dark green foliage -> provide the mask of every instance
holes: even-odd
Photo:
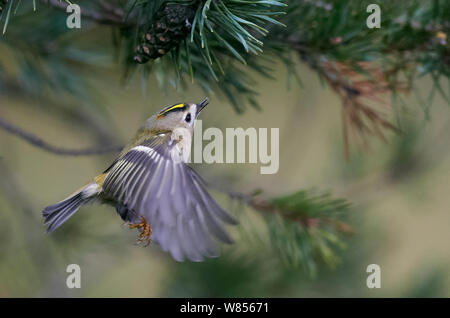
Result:
[[[333,0],[322,2],[301,0],[273,1],[224,1],[203,1],[199,4],[192,24],[191,35],[180,44],[169,57],[171,61],[159,69],[168,83],[182,80],[185,74],[192,78],[207,91],[219,91],[231,102],[237,112],[243,111],[247,105],[257,106],[253,89],[254,82],[238,63],[266,75],[270,74],[261,63],[261,55],[273,61],[279,60],[287,66],[292,74],[298,77],[293,68],[298,57],[314,69],[327,82],[328,71],[322,67],[327,63],[344,63],[358,73],[369,78],[374,76],[359,66],[360,62],[383,63],[386,80],[390,81],[389,87],[394,93],[402,87],[400,78],[405,75],[412,86],[418,75],[431,74],[435,80],[435,89],[446,98],[450,98],[440,84],[442,76],[449,77],[449,42],[446,38],[449,33],[449,18],[450,2],[443,0],[425,2],[412,0],[403,2],[379,1],[382,12],[382,29],[370,29],[366,27],[367,6],[374,1],[339,1]],[[238,79],[243,75],[245,80]]]
[[[3,10],[6,6],[8,2],[8,0],[0,0],[0,12],[4,11]]]
[[[261,54],[263,45],[261,38],[268,35],[268,26],[273,25],[283,26],[275,18],[282,15],[284,6],[282,1],[269,1],[257,0],[247,1],[229,0],[213,1],[209,0],[196,2],[179,0],[167,2],[178,8],[184,7],[188,12],[186,17],[189,22],[190,26],[186,26],[186,20],[180,20],[174,13],[173,35],[179,39],[178,46],[171,40],[172,32],[160,42],[151,34],[160,32],[157,27],[159,19],[158,10],[151,20],[153,24],[150,28],[151,32],[148,40],[144,32],[144,40],[138,39],[137,61],[145,62],[160,56],[162,52],[167,53],[167,48],[173,49],[166,56],[171,60],[154,69],[160,79],[165,79],[163,85],[176,82],[183,84],[186,77],[200,85],[206,92],[219,92],[230,101],[236,111],[242,112],[247,105],[258,107],[255,99],[256,93],[253,89],[254,83],[242,66],[246,66],[266,76],[270,74],[260,61],[249,57]],[[148,10],[150,4],[155,8],[153,2],[144,2],[141,10]],[[192,21],[190,8],[196,8]],[[182,38],[188,27],[190,31],[187,37]],[[154,48],[149,41],[155,41]]]
[[[382,11],[382,28],[369,30],[365,25],[368,14],[365,7],[373,1],[345,1],[331,0],[327,1],[289,0],[282,1],[266,0],[241,1],[237,0],[200,1],[178,0],[130,0],[126,1],[111,1],[111,5],[122,10],[121,16],[111,20],[108,11],[104,14],[115,35],[116,53],[121,55],[129,71],[137,67],[136,62],[144,62],[162,57],[163,62],[150,71],[158,73],[159,84],[163,86],[176,83],[182,84],[184,80],[194,81],[208,92],[218,92],[230,101],[236,111],[241,112],[249,105],[257,106],[253,80],[248,70],[253,70],[270,77],[266,60],[283,62],[294,76],[298,77],[293,67],[299,58],[313,68],[326,83],[328,73],[323,68],[324,63],[344,63],[352,67],[354,71],[369,77],[373,76],[359,66],[359,61],[383,63],[384,73],[392,91],[396,92],[402,77],[406,76],[412,90],[415,78],[428,74],[434,78],[435,85],[429,99],[438,93],[450,101],[450,97],[442,83],[442,76],[448,77],[450,65],[449,30],[450,2],[445,0],[421,1],[415,0],[401,1],[377,1]],[[29,12],[35,7],[14,0],[14,4],[9,16],[3,11],[2,22],[5,30],[11,19],[15,28],[20,28],[19,15]],[[97,11],[100,16],[105,9],[94,2],[79,0],[80,6]],[[22,42],[32,41],[35,33],[22,31]],[[94,55],[103,49],[92,45],[85,52]],[[148,65],[141,66],[145,79],[150,72]],[[47,1],[44,1],[35,15],[41,15]],[[50,34],[44,34],[42,45],[51,40]]]

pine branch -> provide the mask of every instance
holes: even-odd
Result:
[[[83,15],[99,25],[107,24],[112,26],[120,36],[116,48],[125,53],[124,58],[129,75],[141,63],[151,61],[152,65],[139,66],[145,74],[156,73],[159,85],[164,88],[168,85],[184,85],[189,80],[194,81],[209,94],[217,92],[229,100],[237,112],[242,112],[249,106],[258,107],[254,79],[249,74],[251,69],[270,79],[271,70],[267,68],[266,62],[280,61],[286,64],[291,75],[298,60],[310,66],[319,76],[341,99],[342,105],[345,152],[348,157],[351,142],[369,148],[368,137],[377,136],[384,141],[386,132],[399,130],[393,124],[391,107],[387,97],[413,90],[415,78],[428,74],[432,77],[434,85],[425,104],[430,105],[437,92],[450,102],[450,95],[441,87],[440,78],[450,76],[449,18],[450,8],[448,1],[438,0],[423,4],[415,0],[405,1],[402,5],[392,2],[381,2],[383,13],[383,28],[374,31],[364,27],[367,16],[365,9],[367,1],[317,1],[301,0],[267,1],[253,0],[249,1],[227,0],[214,1],[156,0],[129,1],[125,4],[113,1],[98,0],[81,5]],[[39,54],[47,58],[49,51],[45,42],[40,41],[23,49],[23,43],[29,43],[24,37],[34,35],[24,27],[22,40],[11,43],[24,51],[43,49]],[[57,0],[44,1],[57,9],[65,9],[67,3]],[[178,10],[187,7],[194,9],[194,16],[187,10]],[[167,17],[176,17],[173,24]],[[429,106],[423,105],[424,111],[428,112]],[[397,79],[407,77],[404,81]]]
[[[61,155],[75,156],[96,155],[119,152],[123,147],[121,146],[110,146],[102,148],[96,147],[84,149],[70,149],[58,147],[50,144],[38,137],[33,134],[28,132],[9,122],[3,118],[0,118],[0,128],[24,140],[30,144],[41,149],[54,154]]]
[[[369,147],[367,140],[368,136],[375,135],[385,142],[385,131],[399,132],[400,130],[396,127],[386,118],[386,114],[390,114],[393,110],[386,96],[392,90],[391,83],[386,79],[388,72],[384,72],[368,63],[358,63],[358,67],[362,69],[368,75],[369,79],[356,72],[353,67],[344,64],[338,63],[323,62],[318,66],[320,75],[324,77],[326,81],[336,94],[341,98],[342,106],[345,152],[347,159],[349,156],[349,151],[350,140],[352,137],[356,144],[359,140],[366,149]],[[396,82],[395,90],[406,92],[409,90],[405,83],[401,82]],[[384,106],[384,112],[376,107],[371,104]]]
[[[212,187],[225,194],[231,199],[244,204],[260,213],[266,221],[271,239],[271,247],[288,266],[301,267],[309,275],[313,277],[317,274],[319,262],[325,262],[329,267],[334,267],[340,262],[339,253],[345,248],[344,235],[353,234],[353,228],[345,220],[349,211],[350,204],[346,200],[340,199],[333,199],[328,192],[306,191],[299,191],[289,195],[266,200],[252,195],[231,191],[216,184],[208,184]]]
[[[290,213],[291,211],[285,207],[282,207],[277,200],[271,201],[258,197],[258,193],[254,194],[244,194],[246,193],[232,191],[216,184],[209,183],[213,188],[227,195],[231,199],[244,204],[259,212],[269,215],[282,215],[288,220],[295,222],[306,227],[312,227],[317,226],[318,218],[315,216],[310,216],[307,211],[296,209],[294,214]],[[337,219],[329,218],[321,220],[336,225],[338,230],[344,233],[352,233],[353,231],[352,227],[348,224]]]
[[[385,141],[385,131],[399,132],[392,122],[391,95],[404,94],[414,90],[415,79],[429,73],[435,82],[432,91],[437,90],[450,104],[450,99],[440,85],[440,77],[450,77],[449,62],[450,53],[447,36],[450,32],[448,20],[450,9],[448,2],[439,0],[425,4],[415,1],[406,1],[399,6],[396,2],[380,2],[383,12],[383,28],[374,30],[362,27],[367,16],[364,9],[369,2],[351,1],[344,3],[336,1],[319,2],[305,1],[289,1],[289,9],[287,15],[280,20],[289,27],[285,31],[279,30],[270,33],[266,42],[285,47],[297,53],[300,60],[310,66],[319,76],[341,98],[342,104],[345,155],[349,156],[350,140],[368,149],[368,136],[376,136]]]

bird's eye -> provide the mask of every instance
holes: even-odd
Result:
[[[191,120],[191,115],[192,114],[188,113],[185,118],[185,121],[189,123]]]

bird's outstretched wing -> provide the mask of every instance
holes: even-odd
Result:
[[[172,151],[176,144],[172,142],[169,134],[160,134],[131,149],[114,164],[109,171],[103,183],[103,193],[134,212],[130,217],[129,221],[138,224],[142,215],[152,227],[152,240],[158,243],[164,251],[169,251],[176,260],[181,261],[186,258],[195,261],[201,261],[205,257],[213,257],[219,255],[212,236],[225,243],[232,243],[232,239],[224,229],[223,223],[236,224],[235,220],[217,204],[207,191],[204,183],[200,176],[184,162],[173,159]]]

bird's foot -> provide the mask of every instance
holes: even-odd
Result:
[[[148,246],[150,244],[151,240],[152,229],[150,224],[148,223],[144,217],[141,217],[141,223],[134,224],[130,224],[129,227],[130,229],[134,229],[136,228],[142,232],[139,235],[137,240],[137,244],[145,243],[144,246]]]

